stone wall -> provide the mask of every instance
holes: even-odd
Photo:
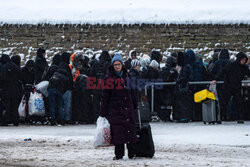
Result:
[[[237,25],[213,25],[209,24],[203,25],[196,24],[190,25],[177,25],[173,24],[167,25],[153,25],[149,24],[135,25],[74,25],[67,24],[63,25],[52,25],[48,24],[40,25],[7,25],[5,24],[0,26],[0,53],[21,54],[34,56],[35,52],[38,47],[43,47],[49,50],[48,54],[52,54],[57,51],[67,50],[72,52],[76,50],[81,50],[84,48],[90,48],[94,50],[120,50],[127,54],[129,50],[136,48],[138,52],[149,54],[152,49],[159,49],[163,52],[166,51],[176,51],[191,48],[195,49],[203,54],[213,50],[216,48],[227,48],[233,51],[241,51],[250,52],[250,25],[243,24]]]

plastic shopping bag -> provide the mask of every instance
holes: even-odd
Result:
[[[94,146],[95,148],[100,147],[111,146],[111,140],[110,125],[108,121],[105,117],[98,117],[97,122],[96,133],[94,139]]]
[[[214,95],[217,100],[218,98],[217,89],[216,88],[216,84],[211,85],[209,87],[209,91],[213,92]]]
[[[47,89],[49,84],[49,81],[44,81],[40,82],[40,83],[36,85],[36,90],[39,90],[44,96],[48,97],[48,93]]]
[[[21,118],[25,118],[26,116],[26,102],[25,98],[24,100],[25,96],[24,94],[18,108],[19,117]]]
[[[34,116],[44,116],[45,114],[45,108],[42,94],[37,92],[32,93],[31,91],[30,95],[29,104],[28,102],[28,107],[29,115]]]

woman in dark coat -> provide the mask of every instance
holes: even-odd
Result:
[[[190,56],[186,53],[180,52],[179,54],[178,52],[177,63],[181,68],[178,77],[176,81],[175,94],[174,116],[174,119],[178,121],[179,122],[189,122],[190,118],[190,114],[189,89],[188,84],[190,76],[191,70],[189,63],[190,62],[189,57]]]
[[[109,84],[109,89],[104,89],[102,94],[101,101],[100,112],[100,116],[107,118],[111,126],[111,132],[112,142],[115,146],[115,156],[113,160],[122,159],[124,155],[124,144],[127,144],[128,154],[129,159],[134,157],[134,143],[137,141],[136,132],[135,113],[134,113],[137,106],[136,98],[132,89],[127,89],[126,79],[129,75],[126,69],[123,67],[124,65],[122,58],[118,53],[112,58],[112,65],[109,69],[108,73],[105,77],[105,83]]]
[[[35,61],[35,83],[37,84],[41,82],[42,80],[42,76],[44,72],[45,69],[48,68],[48,64],[45,58],[46,52],[44,49],[40,48],[39,48],[37,52],[37,55]]]

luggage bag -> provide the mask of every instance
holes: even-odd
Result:
[[[154,155],[155,151],[154,144],[152,136],[151,127],[149,123],[142,123],[141,121],[141,117],[140,110],[136,110],[138,111],[138,120],[136,132],[137,136],[139,140],[135,145],[135,156],[138,157],[145,157],[152,158]]]

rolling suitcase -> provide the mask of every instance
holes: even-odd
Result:
[[[138,115],[140,112],[140,119],[141,123],[147,123],[151,121],[151,115],[150,106],[148,102],[138,102],[138,112],[135,113],[136,121],[137,122],[139,122],[139,115]]]
[[[140,110],[138,110],[138,119],[139,123],[137,123],[136,133],[139,140],[135,145],[135,156],[138,157],[145,157],[152,158],[154,155],[155,151],[154,144],[152,136],[151,127],[149,123],[142,123],[141,121]]]
[[[219,124],[221,123],[219,111],[218,101],[216,100],[212,100],[204,102],[202,104],[202,119],[205,125],[207,123],[211,124],[212,122],[212,124],[219,123]]]

